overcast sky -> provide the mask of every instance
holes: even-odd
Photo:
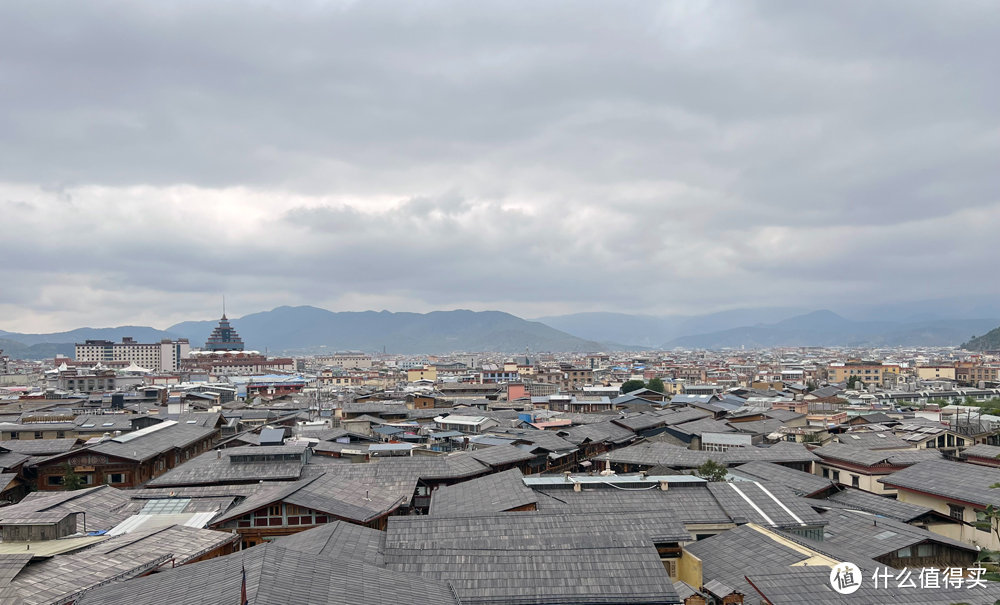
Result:
[[[128,324],[164,327],[181,320],[215,318],[225,293],[231,317],[287,304],[310,304],[334,310],[502,309],[525,317],[598,310],[666,314],[771,305],[835,308],[853,302],[935,298],[956,289],[973,297],[997,297],[1000,241],[1000,4],[992,1],[866,2],[554,2],[377,2],[106,2],[7,2],[0,12],[0,330],[29,332]]]

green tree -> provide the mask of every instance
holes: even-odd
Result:
[[[723,465],[716,462],[710,459],[697,468],[697,475],[711,482],[724,482],[728,473],[727,468]]]
[[[859,389],[863,387],[863,384],[859,376],[850,376],[847,381],[846,384],[847,389]]]
[[[77,474],[69,463],[66,463],[66,469],[63,484],[64,489],[68,491],[77,490],[83,486],[82,478]]]
[[[660,378],[651,378],[645,386],[647,388],[661,393],[665,393],[665,386],[663,382]]]
[[[629,380],[622,384],[621,391],[623,393],[627,393],[635,391],[641,389],[645,387],[645,383],[641,380]]]

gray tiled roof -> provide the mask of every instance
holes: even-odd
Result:
[[[881,450],[874,450],[842,444],[830,444],[816,449],[812,452],[821,458],[841,461],[869,467],[888,465],[889,466],[905,466],[928,460],[941,459],[941,453],[933,449]]]
[[[639,414],[613,420],[613,423],[636,432],[665,425],[667,420],[662,416],[658,414],[650,412],[644,412]]]
[[[464,518],[390,517],[385,544],[386,563],[389,568],[450,581],[463,603],[555,604],[574,603],[678,603],[676,593],[653,545],[652,539],[690,539],[683,526],[666,513],[655,513],[639,518],[617,519],[611,515],[551,515],[528,512]]]
[[[383,566],[382,545],[385,534],[381,531],[346,522],[337,521],[325,525],[279,538],[273,542],[285,548],[321,557],[338,557],[351,559],[374,565]]]
[[[722,433],[735,432],[735,429],[730,426],[727,422],[710,418],[704,418],[693,421],[672,425],[672,430],[691,435],[699,436],[704,433]]]
[[[57,454],[69,451],[77,445],[77,439],[73,438],[65,438],[63,439],[45,439],[23,440],[8,440],[0,441],[0,448],[19,453],[32,456]]]
[[[932,511],[932,508],[924,507],[871,493],[863,490],[852,488],[846,488],[842,491],[831,494],[826,500],[817,500],[814,506],[826,506],[841,509],[856,510],[873,513],[899,520],[904,522],[908,522]]]
[[[508,429],[501,431],[494,428],[491,432],[501,437],[512,438],[528,442],[537,447],[553,452],[566,452],[576,450],[576,445],[560,437],[553,431],[529,429],[520,430],[514,429]]]
[[[132,577],[145,573],[169,560],[169,555],[158,555],[150,553],[130,553],[122,556],[106,555],[94,555],[84,552],[79,554],[63,555],[30,565],[21,570],[6,588],[0,590],[0,600],[27,605],[41,605],[56,602],[68,602],[71,596],[113,580]]]
[[[479,462],[488,466],[494,467],[531,460],[536,457],[534,454],[510,445],[495,445],[487,447],[474,449],[468,452],[469,456]]]
[[[962,457],[968,458],[971,457],[995,460],[997,464],[1000,464],[1000,446],[995,446],[984,444],[977,444],[962,451]]]
[[[656,489],[648,490],[620,490],[612,488],[594,489],[585,489],[579,492],[564,488],[534,488],[538,495],[537,507],[540,512],[586,513],[606,513],[610,514],[637,513],[658,510],[667,510],[683,523],[731,523],[731,518],[707,488],[707,483],[674,487],[664,491]]]
[[[230,456],[234,454],[246,453],[247,448],[251,448],[255,451],[260,450],[260,446],[246,446],[206,452],[155,478],[148,483],[149,486],[179,486],[234,482],[290,480],[298,479],[301,475],[304,463],[300,460],[279,460],[263,462],[234,463],[230,461]]]
[[[3,515],[8,516],[35,512],[56,513],[63,514],[85,512],[85,518],[78,519],[79,529],[83,530],[85,521],[87,531],[109,530],[131,515],[126,509],[130,501],[127,493],[109,486],[104,485],[73,491],[39,492],[31,492],[19,503],[0,509]]]
[[[597,459],[602,461],[608,458],[612,463],[651,466],[663,464],[676,468],[695,468],[710,460],[722,461],[723,453],[692,450],[679,446],[661,442],[650,442],[646,441],[615,450],[605,454],[601,454]]]
[[[817,526],[825,524],[823,518],[811,508],[807,500],[798,497],[787,488],[778,484],[752,481],[743,481],[731,483],[724,482],[708,483],[708,489],[731,518],[735,520],[741,519],[765,526],[785,528],[797,528],[805,526]]]
[[[725,454],[723,460],[728,464],[738,464],[759,461],[780,463],[810,462],[820,459],[802,444],[783,441],[773,445],[764,447],[748,447],[730,448]]]
[[[851,431],[837,436],[836,441],[850,446],[859,447],[876,450],[897,449],[902,450],[913,448],[913,444],[888,431],[870,431]]]
[[[538,498],[534,491],[524,484],[522,472],[516,468],[504,472],[491,474],[450,486],[443,486],[435,490],[432,494],[429,514],[433,516],[460,516],[495,513],[535,504]]]
[[[675,425],[713,416],[710,412],[701,409],[690,407],[680,407],[674,409],[658,411],[656,413],[664,419],[667,425]]]
[[[14,468],[30,459],[30,456],[13,452],[0,452],[0,469],[10,469]]]
[[[117,557],[130,556],[143,556],[148,554],[169,555],[173,558],[176,565],[180,565],[239,539],[238,534],[202,529],[180,525],[173,525],[151,529],[142,529],[117,536],[86,549],[83,553],[94,555],[112,555]]]
[[[570,427],[558,431],[559,436],[576,445],[586,442],[597,443],[610,443],[615,444],[626,443],[636,437],[633,431],[609,421],[600,422]]]
[[[278,603],[398,605],[403,602],[418,605],[459,605],[452,590],[444,583],[386,569],[357,560],[316,555],[273,543],[255,547],[230,555],[187,565],[142,578],[110,584],[85,594],[79,605],[201,605],[239,602],[242,570],[246,570],[247,597],[250,603],[257,605]]]
[[[918,463],[879,480],[888,487],[901,487],[949,498],[955,498],[984,506],[991,504],[1000,507],[1000,489],[993,489],[989,486],[1000,482],[1000,469],[979,465],[938,460]]]
[[[822,515],[827,522],[824,532],[823,545],[832,545],[851,549],[871,558],[892,554],[898,549],[926,542],[934,542],[956,549],[974,553],[978,551],[975,547],[906,523],[865,513],[843,510],[828,512]]]
[[[363,523],[387,514],[409,500],[413,492],[412,487],[402,492],[394,486],[367,485],[347,480],[333,473],[325,473],[320,476],[260,491],[212,521],[213,526],[235,519],[269,504],[281,501],[326,513],[340,518]]]
[[[27,553],[5,554],[0,554],[0,588],[7,586],[10,582],[24,567],[34,557],[34,553],[26,552]]]
[[[769,462],[756,461],[744,464],[730,469],[730,474],[741,476],[755,480],[772,482],[780,484],[790,489],[799,496],[807,496],[833,487],[833,482],[820,476]]]
[[[743,578],[748,572],[761,566],[790,566],[805,560],[809,556],[789,546],[782,544],[748,525],[744,525],[709,538],[684,546],[684,550],[701,560],[703,584],[713,580],[722,582],[747,595],[755,594]],[[746,602],[753,603],[759,602],[755,599]]]
[[[88,448],[92,451],[131,460],[143,461],[176,448],[181,448],[195,442],[206,438],[217,432],[217,429],[195,425],[177,424],[122,442],[108,440]]]

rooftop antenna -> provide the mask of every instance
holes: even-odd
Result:
[[[223,312],[222,316],[224,320],[226,318],[225,301],[225,296],[223,293],[222,298],[222,308]]]

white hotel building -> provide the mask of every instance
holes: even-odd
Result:
[[[191,349],[188,339],[170,340],[166,339],[154,344],[137,343],[131,337],[125,337],[120,344],[105,340],[86,340],[83,344],[75,343],[75,360],[96,363],[101,362],[120,361],[131,362],[141,367],[162,372],[173,372],[179,369],[181,359],[189,358]]]

